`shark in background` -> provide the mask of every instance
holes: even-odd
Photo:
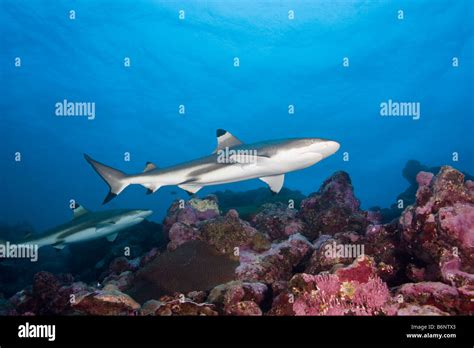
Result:
[[[86,154],[85,158],[108,185],[110,190],[103,203],[105,204],[122,192],[126,187],[132,184],[139,184],[148,189],[146,193],[155,193],[161,186],[176,185],[193,195],[205,186],[229,183],[258,178],[266,183],[273,193],[278,193],[283,186],[285,174],[294,171],[309,167],[337,152],[340,146],[336,141],[317,138],[292,138],[245,144],[227,131],[218,128],[217,133],[217,148],[211,155],[180,164],[160,169],[150,162],[147,163],[143,173],[130,175],[96,161]]]
[[[40,248],[49,245],[59,250],[63,249],[68,244],[82,242],[105,237],[109,241],[113,242],[116,238],[119,232],[127,228],[138,224],[153,213],[151,210],[136,210],[122,209],[92,212],[77,204],[73,210],[73,220],[55,227],[43,233],[28,236],[23,240],[19,242],[20,244],[36,245]]]

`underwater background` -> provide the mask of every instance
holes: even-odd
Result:
[[[93,210],[100,208],[108,189],[83,159],[83,153],[127,173],[141,172],[147,160],[163,167],[206,155],[215,150],[215,129],[224,128],[245,142],[291,137],[321,137],[337,140],[342,146],[337,154],[312,167],[286,176],[285,187],[308,193],[316,190],[324,179],[338,169],[349,172],[363,207],[389,206],[407,185],[400,173],[407,160],[415,159],[429,166],[453,164],[460,170],[474,172],[472,124],[474,110],[473,91],[473,1],[277,1],[186,2],[172,1],[2,1],[0,14],[1,138],[1,167],[2,186],[0,220],[9,224],[26,223],[41,231],[70,218],[69,200],[73,199]],[[109,207],[148,208],[156,211],[152,218],[160,222],[172,200],[187,194],[176,187],[162,187],[155,195],[145,196],[143,187],[128,187]],[[390,100],[421,103],[420,120],[407,117],[380,117],[380,103]],[[96,103],[95,119],[55,116],[55,104],[64,100]],[[199,195],[219,190],[242,190],[266,186],[257,179],[239,183],[204,188]],[[452,57],[459,57],[459,67],[452,67]],[[459,153],[459,162],[452,162],[452,152]],[[404,10],[404,20],[398,19],[397,10]],[[15,67],[15,57],[21,57],[21,67]],[[15,162],[15,152],[21,152],[21,162]],[[240,67],[234,67],[234,57],[240,58]],[[349,67],[343,67],[343,57],[349,58]],[[124,161],[124,152],[130,152],[130,162]],[[130,67],[123,66],[125,57],[130,58]],[[179,113],[179,105],[185,105],[185,115]],[[349,152],[349,161],[343,161],[343,152]],[[179,18],[180,9],[185,10],[185,20]],[[294,105],[294,114],[288,114],[289,105]],[[75,10],[75,20],[70,19],[70,10]],[[288,18],[290,9],[294,11],[294,20]]]

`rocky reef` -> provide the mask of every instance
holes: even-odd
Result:
[[[254,316],[269,315],[474,315],[474,183],[454,168],[446,166],[434,173],[424,170],[416,172],[414,197],[397,218],[386,221],[380,209],[363,210],[355,195],[349,175],[339,171],[323,182],[318,191],[306,197],[287,189],[284,200],[262,200],[256,209],[248,209],[256,200],[245,201],[249,196],[242,194],[233,197],[229,192],[172,203],[162,227],[142,225],[160,232],[161,237],[138,243],[134,254],[126,256],[118,252],[123,245],[105,256],[94,281],[84,281],[84,271],[71,274],[39,272],[34,275],[32,284],[11,296],[0,299],[0,315],[250,315]],[[230,202],[240,200],[241,210],[229,208]],[[226,206],[221,205],[222,196]]]

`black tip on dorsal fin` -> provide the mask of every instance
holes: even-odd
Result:
[[[105,198],[103,202],[103,204],[105,204],[109,202],[111,200],[117,196],[117,194],[110,192],[109,192],[107,196]]]
[[[153,190],[149,189],[147,189],[146,194],[149,195],[153,193]]]
[[[220,137],[227,133],[227,131],[223,129],[217,129],[216,134],[217,137]]]
[[[157,167],[154,163],[150,162],[146,162],[146,165],[143,172],[146,172],[156,169]]]

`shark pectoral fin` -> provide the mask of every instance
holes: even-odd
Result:
[[[280,175],[271,176],[263,177],[259,178],[259,179],[268,184],[271,191],[275,193],[279,193],[283,186],[284,180],[284,173]]]
[[[56,242],[56,243],[52,245],[55,249],[59,251],[60,250],[64,249],[65,245],[66,244],[62,241],[58,242]]]
[[[75,206],[75,208],[73,210],[73,219],[77,218],[86,214],[89,212],[87,209],[80,205],[76,203]]]
[[[183,185],[178,185],[178,187],[186,191],[191,194],[194,194],[198,192],[202,187],[202,186],[186,184],[181,184]]]
[[[153,170],[157,168],[157,166],[151,162],[147,162],[143,172],[147,172]]]
[[[213,153],[217,153],[218,151],[226,148],[227,147],[229,148],[244,144],[239,139],[235,137],[230,133],[225,130],[221,129],[216,130],[217,142],[217,146]]]
[[[108,235],[106,238],[109,242],[114,242],[116,239],[118,235],[118,232],[116,232],[116,233]]]

